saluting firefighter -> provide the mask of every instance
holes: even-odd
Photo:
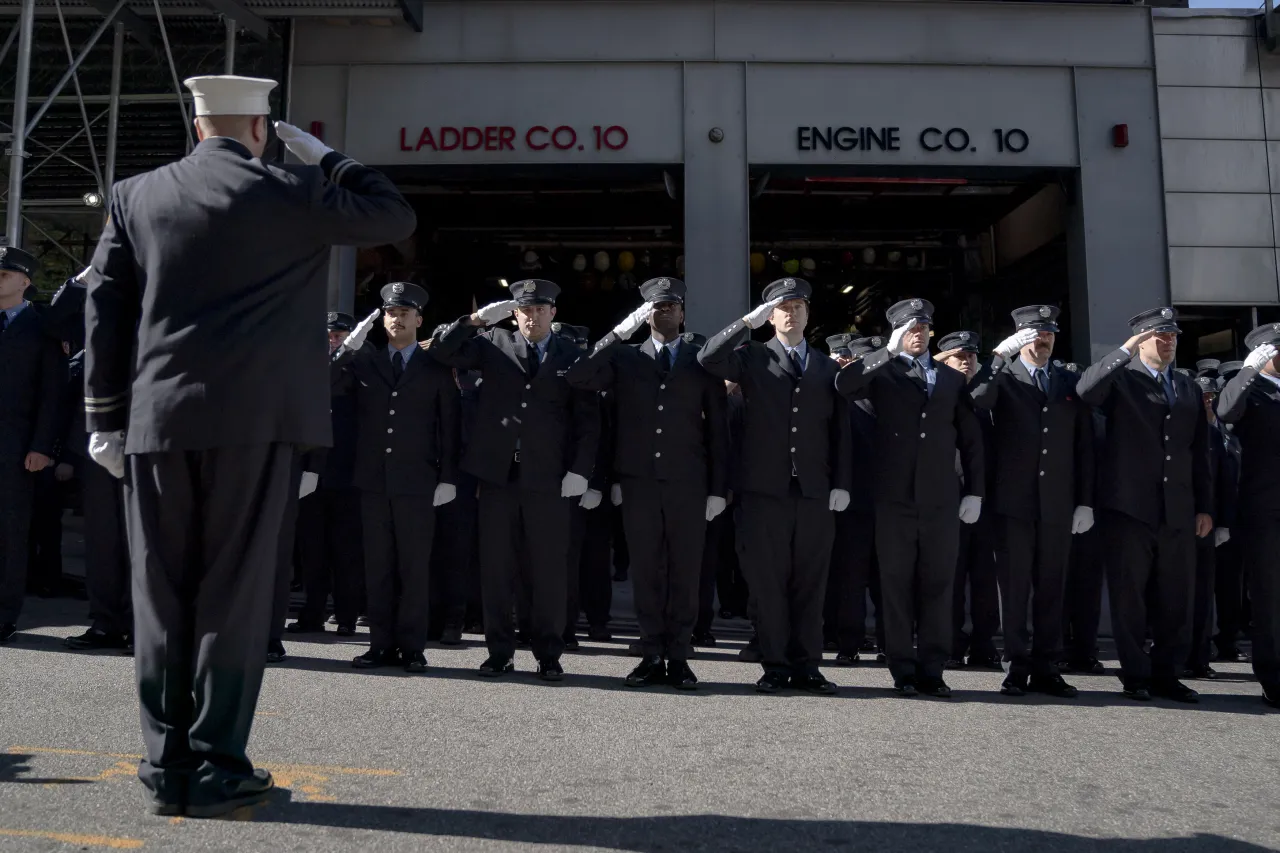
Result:
[[[935,364],[927,352],[934,305],[916,297],[896,303],[886,313],[893,332],[886,346],[841,369],[835,387],[848,398],[870,400],[876,412],[876,543],[884,608],[886,652],[895,692],[903,696],[922,694],[945,699],[951,694],[941,675],[951,646],[952,598],[961,523],[972,524],[980,519],[985,485],[983,440],[962,373]],[[956,472],[957,449],[964,482]]]
[[[835,363],[810,348],[803,335],[810,319],[811,286],[803,279],[783,278],[765,287],[762,304],[710,339],[697,358],[712,375],[740,384],[745,402],[739,483],[742,512],[739,529],[743,569],[756,605],[755,619],[764,674],[757,684],[758,691],[772,694],[788,686],[819,694],[835,694],[837,687],[820,673],[823,647],[822,612],[835,530],[835,514],[849,507],[852,464],[847,404],[834,391]],[[768,321],[776,333],[766,344],[750,340],[748,334]]]
[[[529,587],[531,643],[541,679],[556,682],[564,677],[560,662],[564,641],[571,500],[579,503],[587,492],[596,457],[600,423],[596,394],[573,389],[564,378],[569,367],[582,353],[577,347],[550,332],[560,288],[551,281],[529,278],[509,285],[513,299],[487,305],[450,325],[428,352],[458,370],[478,370],[481,375],[475,420],[461,467],[480,481],[479,514],[481,585],[488,656],[478,674],[493,678],[513,671],[516,642],[514,619],[518,580],[523,576]],[[518,330],[481,329],[513,316]]]
[[[835,642],[837,652],[835,663],[840,666],[853,666],[861,660],[859,653],[866,640],[867,597],[869,589],[876,609],[876,641],[880,643],[883,619],[875,558],[874,485],[869,465],[875,454],[876,412],[869,400],[858,399],[848,406],[852,447],[854,485],[848,509],[836,515],[835,537],[824,608],[824,633],[828,643]],[[826,341],[833,361],[839,368],[861,359],[884,346],[884,339],[843,333],[827,337]]]
[[[39,265],[32,254],[15,247],[0,247],[0,438],[0,645],[14,639],[26,588],[29,551],[29,536],[35,492],[36,474],[52,464],[61,424],[62,396],[67,374],[66,360],[55,331],[24,296]]]
[[[329,392],[323,328],[316,321],[324,314],[329,246],[388,243],[406,239],[417,225],[414,212],[389,180],[285,123],[275,130],[303,166],[264,164],[271,80],[223,76],[190,78],[200,144],[184,159],[116,184],[88,278],[86,404],[93,459],[125,481],[126,516],[133,567],[136,663],[146,753],[138,771],[155,813],[208,818],[265,799],[273,782],[268,772],[254,769],[245,752],[264,669],[281,530],[296,448],[330,444]]]
[[[364,347],[365,337],[373,324],[373,316],[360,323],[333,357],[334,393],[355,393],[357,432],[354,484],[360,493],[370,650],[352,660],[353,667],[365,669],[399,665],[412,674],[425,671],[430,595],[430,569],[437,507],[454,500],[460,438],[460,395],[451,371],[434,360],[418,345],[417,336],[428,295],[419,285],[395,281],[381,288],[383,326],[389,342],[385,348]]]
[[[961,526],[952,603],[952,652],[946,668],[970,668],[1002,669],[994,641],[1000,626],[1000,606],[997,577],[992,513],[988,510],[974,524]],[[970,330],[951,332],[938,341],[935,361],[963,374],[971,390],[980,367],[978,359],[979,336]],[[983,437],[984,471],[989,492],[993,469],[992,435],[994,431],[990,411],[974,410]],[[957,453],[957,471],[964,489],[963,469]],[[971,630],[966,635],[966,594]]]
[[[1073,699],[1078,691],[1062,679],[1057,665],[1062,651],[1064,599],[1073,534],[1084,534],[1093,526],[1094,442],[1091,411],[1075,391],[1078,377],[1051,360],[1056,340],[1058,307],[1032,304],[1012,311],[1016,331],[995,347],[992,364],[981,372],[971,391],[975,405],[991,412],[994,420],[993,471],[988,507],[994,523],[997,565],[1004,632],[1004,665],[1008,673],[1000,692],[1011,697],[1035,692]]]
[[[1190,650],[1196,539],[1208,536],[1213,528],[1213,493],[1209,466],[1208,429],[1197,384],[1173,370],[1179,332],[1174,308],[1162,307],[1145,311],[1129,320],[1132,336],[1126,343],[1087,369],[1076,385],[1081,400],[1100,409],[1107,422],[1106,440],[1099,466],[1098,501],[1111,607],[1112,626],[1120,663],[1124,696],[1144,702],[1158,696],[1182,702],[1198,702],[1198,694],[1177,680]],[[1148,625],[1155,641],[1149,656],[1144,649]]]
[[[728,454],[727,418],[724,383],[698,364],[699,347],[691,333],[682,334],[686,286],[681,280],[666,277],[647,280],[639,289],[645,302],[626,317],[565,375],[576,389],[613,392],[617,416],[612,467],[631,556],[631,571],[643,658],[625,680],[630,687],[664,684],[693,690],[698,682],[688,665],[692,634],[698,615],[700,581],[707,523],[725,510]],[[646,323],[651,336],[636,347],[625,344]]]
[[[1234,536],[1240,540],[1241,562],[1249,568],[1253,623],[1253,670],[1262,688],[1266,703],[1280,709],[1280,322],[1257,327],[1246,337],[1245,344],[1251,351],[1242,368],[1224,387],[1217,402],[1217,416],[1224,422],[1233,425],[1241,446],[1241,471]]]

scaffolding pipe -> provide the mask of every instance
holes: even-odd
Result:
[[[234,75],[236,44],[236,23],[234,19],[226,17],[225,22],[226,32],[224,70],[224,74],[229,75]]]
[[[12,46],[14,41],[18,34],[20,26],[16,24],[10,31],[4,43],[3,47],[0,47],[0,64],[2,64],[7,57],[7,55]]]
[[[116,15],[128,0],[118,0],[110,14],[100,23],[66,72],[62,76],[33,118],[25,126],[25,134],[29,136],[65,86],[76,73],[80,65],[113,21]]]
[[[113,48],[108,115],[108,125],[106,149],[104,200],[104,210],[108,210],[111,190],[114,183],[117,151],[118,132],[125,26],[116,22],[113,37]]]
[[[76,72],[72,77],[78,104],[84,126],[96,184],[99,193],[104,192],[104,181],[90,125],[87,108],[83,98],[83,93]],[[60,0],[55,0],[55,4],[68,60],[72,61],[73,55],[64,17],[62,11]]]
[[[9,187],[6,228],[7,245],[18,247],[22,229],[21,207],[25,149],[25,135],[23,131],[26,121],[35,4],[35,0],[22,0],[18,29],[19,35],[12,138],[10,142]]]
[[[165,53],[179,107],[188,144],[188,153],[194,148],[195,144],[192,133],[192,123],[188,118],[182,85],[179,80],[170,45],[159,0],[153,0],[155,11]]]

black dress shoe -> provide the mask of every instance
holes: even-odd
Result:
[[[734,613],[731,609],[727,608],[721,608],[719,612],[720,619],[728,620],[734,618]]]
[[[1264,703],[1271,707],[1280,709],[1280,683],[1274,684],[1266,684],[1262,685]]]
[[[759,649],[758,635],[753,634],[744,648],[740,650],[737,656],[740,661],[754,663],[759,663],[764,659]]]
[[[838,691],[838,686],[817,672],[811,672],[802,674],[793,674],[790,681],[790,686],[802,691],[819,695],[835,695]]]
[[[756,682],[756,691],[761,693],[772,694],[776,694],[789,684],[789,678],[786,673],[775,671],[771,671],[766,673]]]
[[[365,653],[352,659],[352,667],[362,669],[368,669],[400,665],[401,661],[399,650],[393,648],[377,650],[371,648]]]
[[[1028,692],[1028,675],[1019,673],[1010,673],[1003,681],[1000,691],[1002,695],[1018,697],[1023,696]]]
[[[951,698],[951,690],[940,677],[926,677],[917,678],[917,688],[921,695],[937,698]]]
[[[148,813],[157,816],[180,816],[185,813],[186,805],[183,801],[166,799],[144,788],[143,793],[144,804]]]
[[[569,651],[580,651],[580,644],[575,633],[570,633],[563,636],[563,642],[564,650]]]
[[[286,650],[282,642],[278,640],[269,641],[266,659],[268,663],[277,663],[283,661],[287,656]]]
[[[1097,658],[1089,657],[1091,658],[1071,659],[1059,665],[1059,668],[1071,673],[1100,675],[1105,674],[1105,667]]]
[[[628,570],[625,568],[616,568],[611,579],[615,582],[626,582],[628,579]]]
[[[708,631],[704,631],[693,635],[691,639],[691,644],[696,647],[701,647],[706,648],[715,647],[717,643],[716,637]]]
[[[628,656],[635,657],[644,657],[643,645],[640,640],[636,640],[628,644],[627,652]]]
[[[837,640],[833,639],[828,639],[824,641],[824,651],[837,651],[839,648],[839,644]]]
[[[1190,667],[1183,672],[1182,677],[1188,679],[1213,680],[1217,678],[1218,674],[1210,665]]]
[[[1003,670],[1003,667],[998,656],[985,654],[975,655],[970,654],[966,664],[970,668],[993,670]]]
[[[1250,657],[1234,645],[1219,650],[1216,660],[1220,662],[1244,663],[1250,661]]]
[[[0,644],[7,643],[13,640],[17,632],[16,624],[12,623],[4,623],[0,625]]]
[[[336,630],[336,636],[348,637],[356,635],[356,628],[354,624],[343,624],[339,623]]]
[[[186,816],[196,818],[211,818],[229,814],[237,809],[262,803],[268,799],[274,786],[274,781],[270,773],[262,769],[254,769],[252,777],[241,782],[233,788],[231,796],[224,799],[206,803],[189,803],[185,810]]]
[[[525,648],[530,648],[532,644],[529,634],[525,631],[518,631],[516,637],[516,643],[518,647]]]
[[[408,673],[422,673],[426,672],[428,664],[424,652],[420,651],[402,652],[401,657],[404,671]]]
[[[854,666],[859,662],[859,656],[858,652],[841,652],[836,655],[834,662],[837,666],[849,667]]]
[[[610,642],[613,638],[611,633],[606,626],[591,626],[588,631],[588,638],[594,642]]]
[[[298,619],[286,626],[286,631],[293,634],[324,633],[326,629],[323,622]]]
[[[949,670],[954,670],[963,669],[965,665],[963,659],[955,657],[947,659],[944,664],[944,669]]]
[[[1122,692],[1125,697],[1138,701],[1151,701],[1152,698],[1150,690],[1145,686],[1141,685],[1124,686]]]
[[[667,666],[667,683],[676,689],[693,690],[697,688],[698,680],[688,665],[686,661],[671,661]]]
[[[558,661],[540,661],[538,665],[538,678],[545,681],[555,682],[562,681],[565,672]]]
[[[914,697],[918,695],[917,683],[915,676],[906,676],[895,681],[893,691],[900,696],[905,697]]]
[[[663,659],[657,655],[645,657],[625,679],[625,684],[629,687],[644,687],[667,683],[667,672]]]
[[[877,652],[875,657],[875,661],[882,664],[887,663],[888,658],[886,653],[882,652]]]
[[[1061,698],[1077,698],[1078,690],[1073,686],[1068,684],[1057,672],[1051,674],[1033,675],[1030,679],[1028,687],[1029,692],[1039,693]]]
[[[863,639],[859,646],[858,651],[862,652],[873,653],[878,651],[878,646],[876,640],[873,638],[868,637]]]
[[[448,646],[456,646],[461,644],[462,640],[462,629],[460,625],[454,624],[447,624],[444,628],[440,640],[440,644]]]
[[[82,634],[66,638],[63,643],[67,648],[84,651],[91,650],[103,650],[107,649],[120,650],[127,648],[128,644],[126,637],[122,634],[107,632],[97,628],[90,628]]]
[[[357,618],[357,626],[362,627],[371,627],[367,616],[362,615]]]
[[[1176,680],[1153,682],[1151,692],[1153,696],[1183,703],[1194,704],[1199,702],[1199,693]]]
[[[479,668],[478,674],[483,677],[493,678],[502,676],[514,671],[514,663],[512,659],[508,657],[501,657],[490,655]]]

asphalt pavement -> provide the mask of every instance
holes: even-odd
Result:
[[[354,671],[348,662],[364,645],[332,635],[288,642],[289,660],[268,669],[250,754],[274,773],[281,790],[269,804],[214,822],[146,816],[134,775],[141,746],[130,658],[116,653],[72,653],[60,641],[84,626],[84,602],[30,599],[18,643],[0,649],[0,850],[140,849],[190,851],[505,850],[738,851],[825,850],[1247,851],[1280,848],[1280,713],[1268,713],[1246,665],[1220,665],[1221,681],[1195,684],[1205,695],[1196,707],[1125,700],[1114,675],[1073,678],[1083,692],[1075,701],[998,696],[999,672],[949,672],[955,699],[895,698],[883,666],[825,670],[843,688],[837,697],[754,694],[758,668],[735,660],[746,635],[745,623],[718,623],[722,643],[691,661],[703,687],[692,695],[664,688],[629,691],[620,681],[635,661],[625,656],[628,622],[613,643],[590,643],[564,660],[568,678],[558,686],[538,682],[527,650],[517,656],[518,673],[501,681],[482,680],[472,674],[485,655],[480,638],[468,635],[462,648],[428,648],[428,675]]]

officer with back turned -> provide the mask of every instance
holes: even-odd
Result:
[[[582,351],[550,330],[560,288],[550,280],[530,279],[510,284],[512,299],[488,305],[452,323],[428,350],[433,357],[459,370],[478,370],[481,375],[475,420],[461,467],[480,481],[479,513],[481,582],[488,659],[480,666],[480,676],[497,677],[513,672],[516,643],[514,615],[520,577],[526,580],[530,593],[531,644],[542,680],[561,681],[567,589],[566,577],[570,530],[570,501],[581,503],[594,470],[600,426],[597,395],[572,389],[564,375]],[[518,330],[487,329],[515,314]]]
[[[1198,702],[1198,694],[1177,680],[1190,650],[1196,539],[1210,535],[1213,527],[1213,492],[1209,465],[1208,428],[1197,383],[1173,370],[1179,332],[1174,308],[1162,307],[1140,313],[1128,321],[1133,334],[1126,343],[1087,369],[1076,385],[1081,400],[1100,409],[1107,422],[1106,440],[1099,470],[1098,494],[1099,524],[1104,544],[1113,631],[1120,662],[1124,696],[1147,702],[1154,695],[1182,702]],[[1148,625],[1155,643],[1149,656],[1144,647]]]
[[[1224,386],[1217,403],[1218,418],[1232,425],[1241,445],[1241,474],[1233,536],[1240,539],[1242,562],[1249,567],[1251,600],[1253,607],[1253,670],[1263,689],[1264,699],[1271,707],[1280,708],[1280,322],[1257,327],[1245,339],[1251,351],[1240,371]]]
[[[974,403],[994,416],[994,474],[988,506],[992,513],[1004,630],[1004,663],[1008,673],[1000,692],[1013,697],[1035,692],[1073,699],[1078,691],[1062,679],[1057,667],[1063,635],[1064,596],[1072,535],[1086,533],[1093,525],[1094,454],[1091,412],[1076,392],[1077,377],[1051,361],[1056,340],[1058,307],[1034,304],[1012,311],[1016,331],[996,346],[990,367],[982,371],[972,389]],[[1033,634],[1026,634],[1029,615]]]
[[[895,691],[902,696],[926,695],[947,699],[951,692],[941,676],[951,643],[952,597],[961,523],[972,524],[980,519],[985,484],[982,436],[962,374],[933,362],[927,350],[934,306],[925,299],[915,298],[895,303],[886,314],[893,331],[885,347],[841,369],[835,385],[846,398],[871,400],[876,412],[876,546],[881,575],[881,595],[885,610],[886,651]],[[957,449],[964,478],[963,494],[956,464]],[[918,636],[918,653],[913,640],[913,629]]]
[[[688,665],[692,633],[698,616],[699,590],[706,525],[725,509],[728,442],[724,383],[698,365],[699,347],[691,333],[682,334],[686,286],[681,280],[663,277],[649,280],[639,287],[644,301],[568,371],[566,378],[575,388],[614,392],[617,431],[612,467],[630,547],[632,579],[644,658],[625,681],[631,687],[665,684],[684,689],[696,688],[697,680]],[[638,346],[627,346],[627,339],[648,323],[651,336]]]

